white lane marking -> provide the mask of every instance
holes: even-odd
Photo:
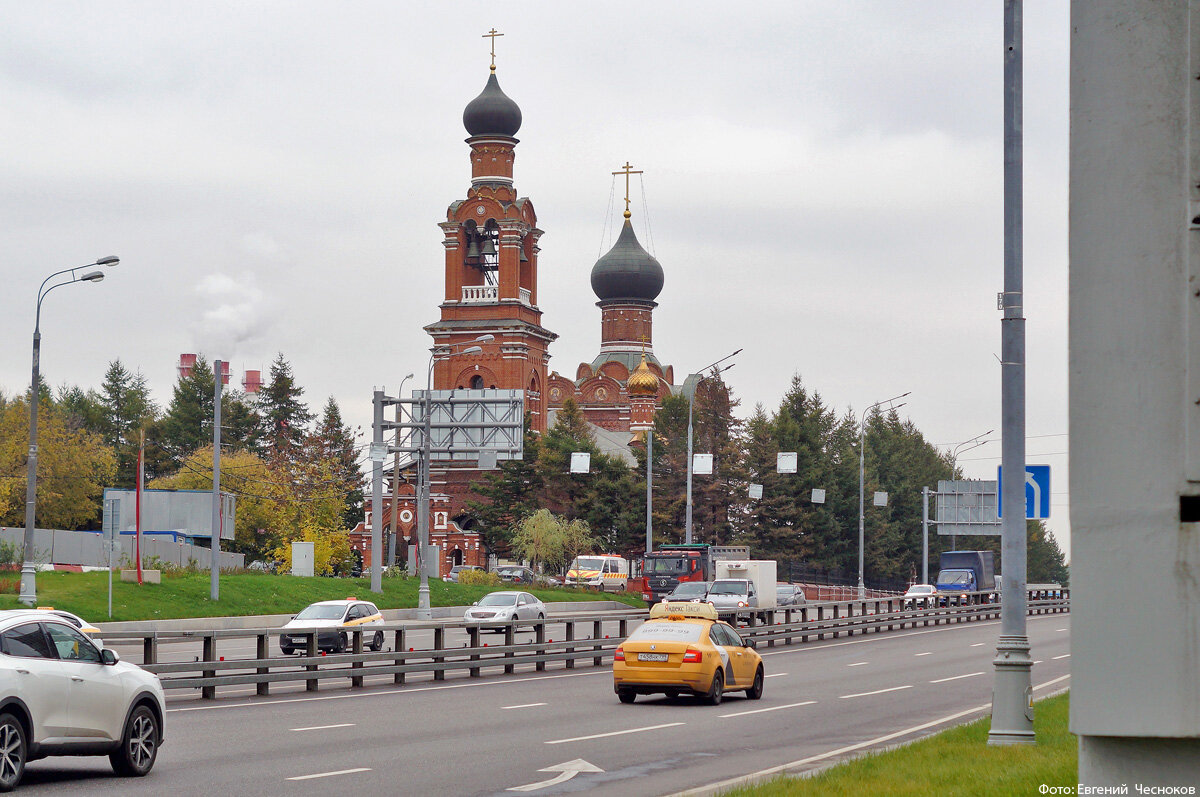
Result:
[[[728,718],[761,713],[792,708],[805,706],[814,704],[818,701],[812,700],[793,704],[776,706],[765,708],[720,715],[720,718]]]
[[[924,652],[915,654],[913,654],[917,657],[932,655],[932,652]]]
[[[537,676],[533,677],[425,687],[410,687],[406,688],[314,697],[256,701],[226,705],[200,706],[167,709],[168,713],[202,711],[254,707],[266,705],[362,698],[373,698],[383,695],[392,695],[413,694],[422,692],[492,686],[515,683],[577,677],[611,676],[611,670],[601,669],[600,671],[547,676]]]
[[[855,662],[857,663],[852,663],[847,665],[847,667],[854,667],[863,666],[868,664],[868,662]]]
[[[968,674],[944,678],[930,681],[929,683],[934,684],[957,680],[965,678],[972,677],[985,674],[982,672],[976,672]]]
[[[1068,675],[1061,676],[1039,685],[1033,687],[1034,690],[1042,689],[1068,679],[1072,676]]]
[[[938,719],[869,740],[749,774],[679,792],[669,797],[686,797],[712,794],[728,790],[734,786],[741,785],[824,760],[880,744],[954,721],[972,714],[989,710],[993,706],[989,703],[970,708]],[[1035,691],[1048,687],[1070,677],[1066,675],[1033,687]]]
[[[665,728],[683,725],[686,723],[680,722],[673,722],[659,725],[628,729],[611,732],[557,740],[548,740],[544,744],[558,744],[588,740],[628,734],[662,729]]]
[[[321,778],[355,773],[362,772],[371,771],[370,768],[356,768],[344,770],[327,772],[308,775],[291,777],[286,779],[290,781],[298,781]]]
[[[774,674],[769,674],[765,676],[766,678],[779,677],[785,676],[789,674],[787,673],[772,673]]]
[[[1058,632],[1065,632],[1069,630],[1066,628],[1058,628],[1060,629],[1055,629],[1057,633]]]
[[[597,767],[582,759],[576,759],[572,761],[537,770],[541,772],[559,772],[557,776],[543,781],[516,787],[509,787],[506,791],[534,791],[561,783],[571,779],[582,772],[604,772],[601,768]]]
[[[1034,665],[1043,663],[1043,660],[1036,660],[1033,663]]]
[[[1071,654],[1063,654],[1063,655],[1052,657],[1052,660],[1058,660],[1070,657]]]
[[[353,727],[355,723],[343,723],[341,724],[337,724],[322,726],[318,726],[295,728],[288,729],[291,731],[295,732],[319,730],[324,730],[345,727]]]
[[[976,647],[985,645],[987,643],[975,643],[970,645],[970,647]]]
[[[839,699],[847,699],[868,696],[903,690],[910,688],[914,688],[910,685],[901,686],[862,693],[840,696]]]
[[[537,703],[523,704],[507,706],[501,707],[501,710],[518,709],[523,708],[543,706],[548,704],[545,702],[539,702]]]

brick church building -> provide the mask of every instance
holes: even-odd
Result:
[[[465,197],[451,203],[441,227],[445,252],[444,287],[439,320],[425,327],[437,352],[432,371],[432,389],[522,389],[534,430],[545,432],[568,397],[580,406],[602,450],[634,462],[628,446],[641,440],[663,398],[680,389],[673,384],[673,367],[662,365],[653,352],[652,314],[664,282],[662,266],[637,242],[627,198],[623,227],[613,248],[594,264],[590,281],[600,309],[600,350],[594,359],[575,368],[574,380],[548,370],[549,346],[558,336],[543,326],[538,300],[539,229],[533,202],[517,193],[514,184],[515,136],[523,122],[520,108],[500,88],[494,64],[483,91],[467,105],[463,115],[470,155],[471,181]],[[471,484],[483,478],[476,461],[432,461],[430,543],[442,550],[441,573],[445,575],[454,564],[487,566],[487,553],[465,504],[473,494]],[[384,531],[392,529],[392,499],[397,500],[398,558],[417,535],[414,467],[396,484],[385,487]],[[370,566],[371,513],[351,534],[351,546],[363,554],[365,568]]]

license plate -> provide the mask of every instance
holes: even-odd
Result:
[[[290,641],[295,644],[301,644],[307,642],[307,637],[291,637]]]
[[[668,659],[668,655],[664,653],[638,653],[638,661],[657,662],[666,662]]]

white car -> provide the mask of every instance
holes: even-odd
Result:
[[[928,608],[935,606],[935,600],[939,594],[935,586],[926,584],[912,584],[902,597],[904,609],[921,608]]]
[[[365,626],[383,626],[384,620],[375,604],[351,597],[344,600],[322,601],[309,605],[284,626],[279,638],[281,651],[287,656],[296,651],[306,652],[308,641],[307,631],[316,631],[317,650],[338,653],[343,652],[348,648],[351,632]],[[369,635],[364,627],[364,643],[372,652],[381,650],[384,643],[384,635],[381,629]]]
[[[114,650],[99,648],[69,622],[51,613],[15,611],[0,615],[0,791],[10,791],[19,784],[28,761],[56,755],[108,755],[115,772],[126,776],[144,776],[151,770],[163,740],[164,694],[157,676],[120,659]]]
[[[543,620],[546,615],[546,605],[532,594],[521,591],[497,591],[486,595],[466,610],[464,614],[464,620],[480,622],[507,622],[527,620]]]

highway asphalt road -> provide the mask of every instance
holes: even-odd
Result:
[[[105,759],[47,759],[30,764],[20,791],[27,794],[200,795],[222,794],[535,795],[618,791],[623,795],[666,795],[780,767],[814,768],[862,750],[896,744],[989,712],[998,620],[914,629],[762,650],[768,674],[763,700],[753,702],[733,693],[718,707],[644,696],[631,705],[621,705],[613,694],[610,666],[520,671],[510,676],[486,673],[480,680],[452,676],[437,684],[425,676],[410,676],[407,684],[254,697],[242,696],[202,702],[191,698],[169,698],[166,741],[152,774],[138,781],[114,777]],[[1029,617],[1035,695],[1040,697],[1070,684],[1070,614]],[[523,793],[511,789],[546,783]]]

